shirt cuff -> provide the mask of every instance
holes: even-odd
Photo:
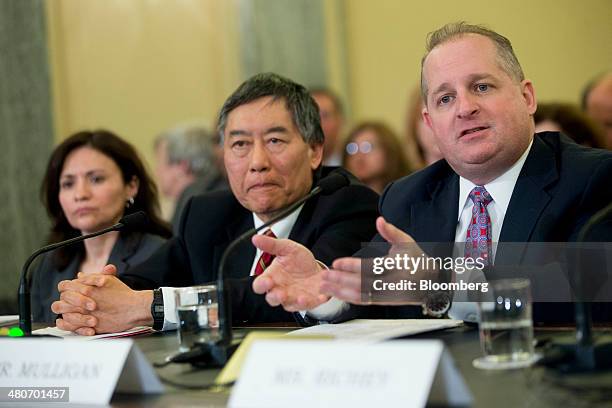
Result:
[[[315,320],[328,322],[333,320],[349,308],[349,305],[345,302],[332,297],[326,302],[308,311],[299,311],[300,315],[304,318],[308,315],[308,317]],[[315,258],[315,261],[321,269],[325,269],[329,270],[328,266]]]
[[[343,301],[333,297],[331,299],[324,303],[310,310],[306,311],[299,311],[303,318],[307,315],[311,318],[320,321],[326,321],[328,322],[333,320],[339,316],[349,308],[349,304]]]
[[[161,287],[163,300],[164,304],[164,321],[162,331],[173,330],[177,329],[178,325],[176,313],[175,300],[174,292],[175,288],[171,287]]]

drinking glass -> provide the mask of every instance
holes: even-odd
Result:
[[[175,289],[175,298],[177,321],[179,326],[177,332],[180,351],[189,351],[194,345],[204,343],[215,343],[219,338],[219,331],[217,290],[216,285],[203,285],[197,286]]]
[[[532,302],[530,288],[530,281],[526,279],[506,279],[489,282],[489,291],[486,301],[478,302],[480,343],[482,348],[483,356],[473,361],[474,366],[483,369],[509,369],[526,367],[534,363],[539,358],[534,352],[532,312]]]

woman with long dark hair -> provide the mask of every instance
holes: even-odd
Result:
[[[172,234],[169,226],[160,219],[157,189],[133,146],[111,132],[103,130],[77,132],[65,140],[52,153],[41,187],[41,198],[51,220],[50,244],[56,242],[97,231],[115,224],[124,216],[137,211],[145,211],[150,221],[138,230],[112,232],[56,250],[44,256],[33,274],[32,290],[33,316],[35,321],[52,322],[55,316],[50,309],[51,302],[59,299],[57,284],[63,280],[75,278],[78,272],[98,274],[107,263],[116,265],[118,275],[125,273],[130,267],[147,259]]]

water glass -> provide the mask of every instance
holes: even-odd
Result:
[[[179,326],[177,331],[180,351],[189,351],[195,344],[210,343],[214,343],[219,339],[218,303],[216,285],[203,285],[176,289],[175,294],[176,313],[177,321]]]
[[[482,348],[483,356],[473,361],[475,367],[483,369],[509,369],[526,367],[534,363],[538,357],[534,352],[532,312],[532,302],[530,288],[530,281],[526,279],[506,279],[489,282],[489,291],[486,301],[478,302],[480,343]]]

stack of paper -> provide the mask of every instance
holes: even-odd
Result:
[[[139,326],[123,332],[109,333],[90,336],[84,336],[68,331],[61,330],[56,327],[49,327],[33,331],[33,335],[49,335],[69,339],[92,340],[128,337],[153,332],[152,328],[147,326]]]
[[[332,337],[337,340],[357,340],[367,342],[378,342],[390,339],[397,338],[438,330],[456,327],[464,323],[460,320],[442,319],[375,319],[371,320],[363,319],[358,319],[339,324],[323,324],[293,331],[287,334],[288,336],[297,335],[327,335]]]
[[[19,320],[19,315],[1,315],[0,318],[0,327],[11,326],[18,324]]]

